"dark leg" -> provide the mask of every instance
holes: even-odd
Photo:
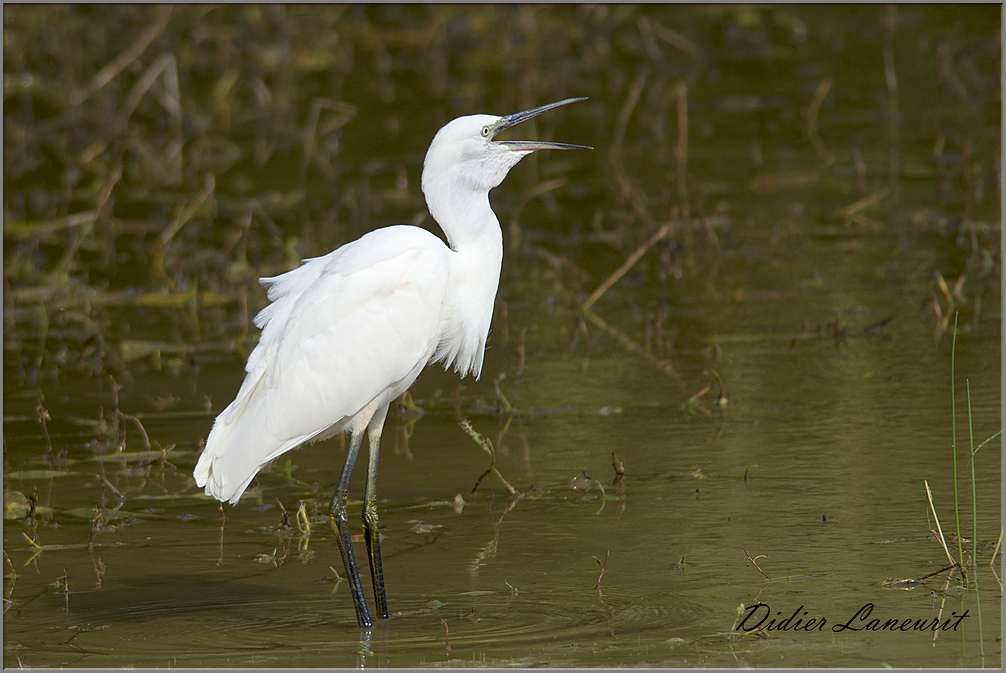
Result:
[[[388,406],[377,412],[371,422],[369,429],[369,449],[368,470],[363,513],[367,546],[374,588],[376,610],[382,618],[389,618],[386,598],[380,547],[379,519],[376,504],[376,490],[380,441]]]
[[[336,491],[330,503],[330,516],[336,530],[337,540],[343,560],[359,623],[360,628],[370,628],[372,624],[362,589],[360,577],[354,557],[348,525],[346,508],[349,484],[364,434],[362,430],[352,435],[350,445]]]

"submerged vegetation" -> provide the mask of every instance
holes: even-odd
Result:
[[[23,385],[65,369],[124,377],[135,360],[177,366],[245,355],[255,337],[249,319],[265,302],[255,279],[290,269],[302,258],[322,254],[376,226],[402,221],[431,225],[417,186],[421,157],[433,132],[453,116],[480,111],[508,112],[575,94],[592,99],[543,127],[542,135],[589,135],[599,148],[592,159],[547,161],[529,183],[507,191],[504,224],[508,250],[550,266],[590,324],[669,371],[675,335],[661,298],[653,315],[627,333],[603,315],[604,276],[588,249],[601,245],[628,260],[614,282],[635,263],[665,288],[697,278],[715,293],[722,267],[735,253],[744,206],[765,196],[818,187],[817,226],[799,226],[783,214],[765,244],[786,256],[808,235],[866,236],[887,228],[924,230],[956,241],[958,261],[926,270],[936,279],[927,309],[939,333],[956,307],[967,304],[976,325],[985,306],[997,307],[1000,269],[999,39],[992,29],[961,17],[971,32],[913,41],[910,35],[944,19],[939,11],[848,8],[813,26],[805,8],[722,8],[375,6],[9,6],[5,8],[4,122],[5,366],[17,366]],[[799,89],[759,92],[746,83],[752,70],[767,66],[793,74]],[[793,162],[788,147],[811,145],[817,162]],[[852,61],[815,61],[812,55],[827,44]],[[926,67],[897,67],[922,58]]]

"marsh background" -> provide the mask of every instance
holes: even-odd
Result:
[[[4,10],[4,666],[615,666],[981,666],[1001,662],[1001,439],[997,436],[974,454],[974,493],[969,452],[1001,429],[1001,6],[993,5],[855,6],[5,6]],[[490,196],[506,238],[503,274],[481,381],[430,368],[388,418],[378,491],[392,619],[361,637],[325,511],[344,456],[340,438],[288,454],[262,474],[238,506],[222,508],[195,488],[190,473],[214,416],[233,398],[258,335],[250,320],[266,301],[256,278],[278,274],[378,227],[406,221],[436,231],[418,189],[422,158],[436,130],[463,113],[512,113],[575,95],[591,99],[536,118],[509,135],[590,144],[594,152],[534,154]],[[969,611],[959,630],[943,632],[737,632],[738,611],[760,601],[781,619],[797,612],[843,624],[868,602],[880,618],[944,619]],[[954,445],[967,582],[935,539],[926,483],[952,555],[959,559],[954,511]],[[496,471],[471,490],[493,459],[458,426],[463,418],[493,443]]]

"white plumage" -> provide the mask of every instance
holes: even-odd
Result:
[[[537,149],[576,149],[582,146],[543,142],[493,141],[494,136],[506,128],[554,107],[581,99],[570,99],[506,117],[479,115],[457,118],[438,131],[423,162],[422,187],[430,212],[446,234],[449,246],[423,228],[401,225],[378,229],[324,256],[304,261],[299,268],[275,277],[261,279],[271,303],[256,316],[255,323],[263,332],[246,365],[247,375],[234,401],[217,417],[194,471],[195,482],[214,498],[236,504],[256,474],[273,459],[298,446],[348,431],[353,436],[331,510],[337,524],[341,523],[339,542],[350,578],[361,628],[370,624],[345,524],[345,494],[365,429],[369,431],[371,455],[364,516],[371,554],[371,566],[382,615],[386,617],[374,495],[379,441],[389,404],[408,389],[428,362],[437,361],[463,375],[480,374],[503,257],[503,236],[487,195],[519,160]]]
[[[218,500],[236,503],[257,472],[277,456],[302,444],[353,429],[354,418],[370,405],[384,406],[407,390],[434,353],[446,328],[441,316],[447,293],[452,253],[436,236],[418,227],[400,226],[379,229],[325,256],[309,260],[292,272],[263,280],[272,303],[257,315],[254,323],[264,331],[246,366],[247,376],[235,400],[217,418],[195,471],[196,482]]]

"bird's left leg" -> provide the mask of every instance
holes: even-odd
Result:
[[[350,585],[351,592],[357,614],[359,627],[369,629],[372,625],[363,593],[359,574],[353,553],[346,511],[349,484],[364,434],[363,429],[353,432],[343,469],[330,505],[330,516],[336,530],[338,543]]]
[[[363,516],[377,612],[383,618],[389,618],[385,589],[380,546],[379,520],[376,504],[376,490],[380,441],[384,423],[388,410],[388,404],[376,412],[369,426],[369,450],[368,469],[363,511]]]

